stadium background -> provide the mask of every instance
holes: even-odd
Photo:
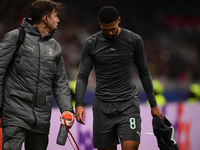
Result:
[[[100,8],[106,5],[115,6],[118,10],[122,20],[119,26],[125,28],[129,29],[138,34],[143,38],[145,46],[145,50],[153,80],[154,78],[162,82],[165,88],[164,95],[167,101],[167,107],[171,104],[179,105],[182,106],[182,104],[187,105],[186,101],[189,96],[189,85],[192,83],[199,83],[200,73],[200,9],[200,0],[185,0],[167,1],[155,0],[151,1],[145,0],[93,0],[56,0],[62,3],[64,7],[59,17],[60,21],[57,33],[55,38],[61,45],[63,52],[66,68],[70,82],[76,79],[81,52],[82,45],[87,37],[100,30],[97,17],[97,14]],[[0,0],[0,40],[2,40],[4,34],[20,25],[23,18],[28,16],[28,7],[34,0]],[[88,88],[85,98],[85,104],[90,108],[94,97],[95,77],[93,70],[90,76]],[[145,105],[146,97],[140,82],[138,79],[136,85],[139,91],[141,103]],[[199,103],[195,103],[194,108],[200,108]],[[54,100],[54,109],[58,109]],[[199,119],[197,119],[197,123],[199,124]],[[138,77],[136,73],[136,80]]]

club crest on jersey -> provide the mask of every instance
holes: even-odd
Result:
[[[50,47],[49,51],[49,55],[52,56],[53,55],[53,51]]]

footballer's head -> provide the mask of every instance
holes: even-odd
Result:
[[[101,8],[98,14],[98,16],[99,22],[103,23],[108,24],[114,21],[117,21],[119,17],[119,13],[118,13],[117,9],[111,6],[106,6],[102,8]]]
[[[117,9],[111,6],[106,6],[102,8],[101,8],[98,14],[98,17],[99,23],[101,27],[102,31],[104,35],[107,40],[112,40],[116,37],[118,33],[118,28],[119,30],[118,26],[121,20],[120,16],[119,18],[119,14],[117,10]]]

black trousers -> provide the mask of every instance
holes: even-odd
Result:
[[[24,142],[25,150],[46,150],[48,145],[48,134],[44,134],[40,133],[32,132],[22,128],[14,126],[10,126],[2,128],[2,150],[21,150],[23,144]]]

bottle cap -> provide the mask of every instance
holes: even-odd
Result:
[[[63,114],[63,118],[71,120],[72,118],[73,117],[68,114],[64,115]]]

